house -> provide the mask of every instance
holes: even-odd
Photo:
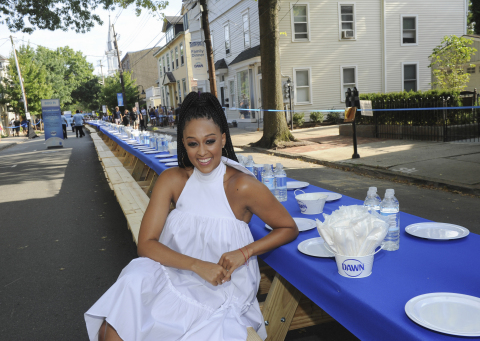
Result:
[[[345,90],[350,87],[357,87],[361,93],[381,93],[408,90],[431,90],[432,78],[429,57],[434,47],[440,44],[444,36],[454,34],[458,36],[465,34],[467,25],[466,14],[468,10],[466,0],[406,0],[402,1],[380,0],[333,1],[329,0],[300,0],[296,1],[281,1],[279,13],[281,72],[284,81],[290,79],[294,86],[294,109],[298,112],[304,112],[307,120],[311,111],[344,108]],[[245,0],[209,0],[208,5],[217,80],[218,97],[225,108],[228,120],[235,119],[246,124],[255,122],[259,112],[238,109],[262,109],[261,92],[262,77],[261,70],[258,2]]]
[[[140,94],[144,91],[146,95],[140,95],[140,99],[145,101],[147,106],[156,106],[161,105],[161,100],[158,76],[158,73],[151,71],[157,69],[157,59],[151,55],[151,48],[133,52],[127,52],[121,61],[123,71],[127,71],[131,72],[131,79],[135,80]]]
[[[153,56],[157,59],[158,67],[158,76],[161,90],[162,102],[164,106],[176,108],[181,103],[185,95],[189,93],[194,85],[194,80],[188,75],[192,75],[192,69],[190,61],[190,34],[188,31],[188,21],[187,16],[166,16],[162,29],[165,34],[166,42],[161,48],[154,52]]]
[[[468,64],[464,66],[466,72],[470,74],[469,82],[464,90],[469,91],[473,91],[475,90],[480,91],[480,35],[464,35],[464,37],[472,40],[474,44],[469,45],[477,50],[477,51]]]
[[[0,120],[5,130],[9,125],[10,119],[15,118],[15,117],[14,113],[8,111],[8,105],[6,104],[1,104],[0,102]],[[8,72],[7,68],[9,64],[9,59],[1,55],[0,56],[0,81],[4,86],[5,84],[5,80],[6,80],[8,76]],[[5,135],[6,131],[1,133]],[[4,94],[0,94],[1,97]]]

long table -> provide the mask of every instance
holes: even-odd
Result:
[[[316,258],[305,255],[298,251],[297,246],[301,241],[320,236],[316,230],[301,232],[296,240],[260,257],[287,281],[355,335],[362,340],[451,340],[464,338],[438,333],[419,326],[407,317],[404,308],[407,301],[416,296],[428,293],[441,292],[452,292],[480,297],[480,272],[477,264],[480,259],[480,236],[472,233],[463,239],[444,241],[436,241],[413,237],[405,232],[405,227],[414,223],[430,221],[401,211],[400,216],[400,249],[394,252],[380,251],[375,257],[372,274],[368,277],[359,279],[346,278],[339,275],[334,258]],[[126,150],[139,158],[158,173],[168,168],[152,155],[146,155],[128,145],[123,141],[100,126],[101,131],[119,144]],[[293,193],[288,191],[287,201],[282,203],[293,217],[299,217],[323,220],[323,215],[306,216],[301,213]],[[253,216],[249,225],[255,241],[270,233],[259,217]],[[337,201],[326,203],[324,213],[329,214],[343,205],[362,205],[362,201],[344,196]],[[327,191],[311,185],[304,189],[305,193]],[[399,198],[400,202],[404,200],[417,200],[414,198]]]

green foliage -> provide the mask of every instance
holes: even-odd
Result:
[[[75,103],[75,107],[81,110],[87,111],[100,110],[102,103],[101,104],[102,93],[102,87],[100,83],[100,77],[94,75],[93,77],[84,82],[74,90],[72,92],[71,96]],[[74,110],[74,107],[69,110]]]
[[[327,122],[331,123],[336,124],[340,123],[341,119],[340,117],[340,113],[331,111],[327,115],[327,119],[326,117]]]
[[[460,97],[460,91],[452,90],[429,90],[427,91],[408,92],[376,93],[360,94],[360,100],[368,100],[372,101],[372,109],[378,109],[418,108],[443,107],[451,107],[462,106],[462,101]],[[418,126],[425,125],[433,125],[442,124],[443,115],[443,111],[435,110],[427,111],[391,111],[374,112],[375,118],[372,116],[357,115],[357,123],[362,124],[374,124],[376,117],[377,124],[400,125],[414,125]],[[459,112],[455,109],[454,112]]]
[[[433,73],[436,79],[432,84],[437,86],[441,89],[447,89],[460,90],[464,89],[469,81],[470,75],[465,72],[464,65],[468,63],[477,50],[469,46],[474,42],[470,39],[453,35],[452,35],[444,37],[441,44],[434,48],[433,53],[430,55],[431,63],[429,67],[433,68]],[[472,63],[470,67],[476,67]]]
[[[105,78],[105,85],[102,89],[100,100],[101,104],[105,104],[108,108],[113,109],[117,106],[117,93],[121,93],[122,89],[120,81],[119,73],[117,72],[114,76]],[[132,80],[130,72],[124,72],[123,75],[125,87],[126,96],[125,103],[127,109],[131,109],[134,105],[138,98],[139,93],[136,84],[136,79]]]
[[[467,19],[468,21],[468,34],[480,34],[480,0],[471,0],[469,4],[469,11]]]
[[[28,0],[20,1],[0,0],[0,23],[5,23],[11,32],[17,32],[32,33],[35,29],[61,30],[66,31],[73,28],[77,33],[84,33],[88,31],[96,24],[104,24],[99,16],[93,13],[96,8],[101,7],[105,9],[114,10],[116,6],[124,8],[134,4],[137,17],[141,14],[142,9],[146,9],[154,16],[164,16],[159,11],[164,10],[169,3],[168,1],[158,0],[84,0],[80,1],[60,0]],[[28,19],[28,24],[27,26],[24,19]]]
[[[47,83],[47,79],[48,73],[45,67],[36,62],[35,57],[35,50],[28,45],[23,45],[18,48],[17,54],[24,84],[29,112],[34,115],[41,115],[41,99],[51,99],[54,92],[51,84]],[[1,104],[8,104],[14,112],[24,115],[25,113],[20,83],[18,75],[14,56],[12,52],[9,58],[8,73],[8,80],[4,84],[0,84],[0,93],[5,94],[0,101]]]
[[[294,113],[293,118],[293,123],[299,127],[303,126],[305,120],[304,113]]]
[[[310,121],[314,123],[319,123],[323,122],[324,116],[322,112],[311,112],[310,115]]]

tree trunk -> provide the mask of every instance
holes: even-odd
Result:
[[[279,43],[278,15],[279,5],[279,0],[258,0],[258,6],[260,18],[260,42],[262,74],[263,109],[283,110],[283,100],[281,80],[281,73]],[[253,145],[267,148],[277,147],[278,143],[295,140],[288,128],[284,112],[264,112],[264,118],[263,137]]]

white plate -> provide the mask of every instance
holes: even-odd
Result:
[[[293,218],[293,219],[297,225],[298,228],[300,232],[306,231],[309,230],[316,228],[316,223],[314,220],[305,218]],[[265,224],[265,228],[272,230],[272,228],[267,224]]]
[[[306,240],[298,244],[298,250],[303,253],[310,256],[319,257],[334,257],[334,254],[327,250],[324,245],[324,241],[322,237],[316,237],[318,238],[314,238]]]
[[[175,155],[168,154],[166,155],[160,155],[154,156],[157,158],[165,158],[172,157]]]
[[[469,234],[469,230],[461,226],[446,223],[430,222],[423,223],[418,223],[410,225],[406,227],[406,232],[412,235],[417,237],[430,239],[441,240],[457,239],[465,237]]]
[[[308,182],[296,181],[287,181],[287,189],[290,190],[305,188],[305,187],[309,186],[309,184]]]
[[[144,154],[153,154],[160,153],[160,151],[146,151],[148,152],[144,152]]]
[[[176,162],[179,160],[176,158],[172,158],[168,159],[161,159],[158,161],[166,163],[169,162]]]
[[[178,166],[178,162],[170,162],[168,163],[164,164],[167,166]]]
[[[408,301],[405,307],[405,312],[410,319],[422,326],[429,329],[447,334],[459,336],[480,336],[480,298],[467,295],[452,293],[431,293],[415,297]]]
[[[317,192],[320,193],[327,194],[328,196],[329,197],[325,200],[328,202],[337,200],[341,198],[342,196],[342,195],[338,193],[328,192]]]

